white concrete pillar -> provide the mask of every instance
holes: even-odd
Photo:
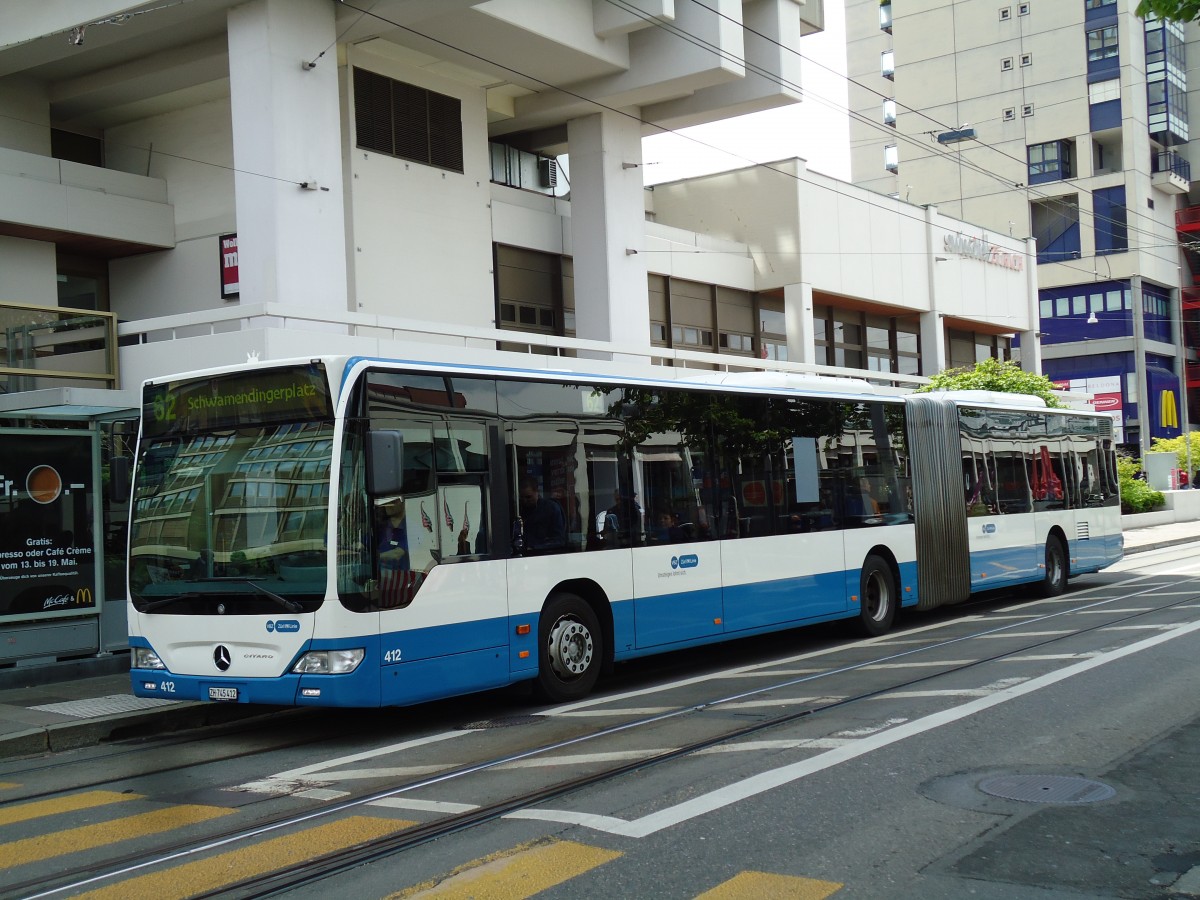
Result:
[[[1040,342],[1041,331],[1040,314],[1040,297],[1038,289],[1036,239],[1031,237],[1026,239],[1025,269],[1026,275],[1026,289],[1029,297],[1028,316],[1030,324],[1029,330],[1020,332],[1020,365],[1024,371],[1036,374],[1042,374],[1042,350]]]
[[[795,362],[807,364],[826,364],[826,358],[817,359],[815,347],[815,337],[813,321],[813,297],[811,284],[805,283],[784,285],[784,308],[788,358],[789,362]]]
[[[323,0],[255,0],[229,10],[228,39],[241,303],[279,302],[313,311],[343,312],[348,309],[337,58],[329,53],[308,70],[301,63],[315,59],[335,42],[334,5]],[[300,187],[306,181],[316,189]]]
[[[947,365],[944,320],[942,314],[935,310],[920,314],[919,322],[921,345],[921,374],[926,378],[946,370]]]
[[[640,123],[635,119],[614,112],[604,111],[568,122],[568,144],[570,159],[572,245],[575,277],[576,331],[579,338],[608,341],[622,347],[650,348],[647,268],[642,251],[645,233]]]

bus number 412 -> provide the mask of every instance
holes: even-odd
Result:
[[[401,662],[401,650],[397,649],[387,650],[383,655],[383,660],[384,664],[393,664]]]

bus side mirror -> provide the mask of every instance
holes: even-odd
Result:
[[[369,432],[369,455],[367,477],[368,492],[373,496],[401,494],[404,482],[403,449],[403,434],[398,431],[379,430]]]
[[[113,456],[109,462],[109,487],[108,491],[110,503],[125,503],[129,498],[131,486],[131,458],[126,456]]]

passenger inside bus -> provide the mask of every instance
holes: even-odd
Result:
[[[534,551],[558,550],[565,547],[567,540],[565,516],[561,507],[552,500],[542,496],[537,480],[533,475],[527,475],[520,480],[519,509],[522,536],[525,550]]]
[[[411,565],[410,561],[405,502],[405,497],[398,495],[378,498],[375,502],[377,510],[382,512],[377,531],[377,549],[381,568],[387,570],[408,570]]]

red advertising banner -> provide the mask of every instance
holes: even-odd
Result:
[[[237,297],[240,292],[240,287],[237,234],[233,233],[219,236],[220,260],[221,294],[222,298],[230,298]]]

